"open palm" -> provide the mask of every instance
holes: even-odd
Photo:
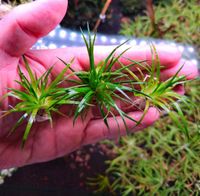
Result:
[[[59,62],[57,56],[67,62],[74,58],[72,66],[74,70],[84,70],[89,68],[89,63],[86,50],[85,48],[70,48],[51,50],[29,50],[32,46],[40,37],[44,36],[54,29],[56,25],[60,22],[65,13],[67,5],[67,0],[41,0],[35,2],[17,7],[0,22],[0,97],[6,93],[8,87],[19,88],[14,80],[18,79],[17,66],[20,65],[25,73],[23,62],[21,56],[25,55],[28,60],[33,71],[40,75],[45,72],[48,68],[54,64],[56,65],[52,72],[52,78],[56,76],[64,67],[63,63]],[[78,119],[73,127],[73,119],[54,115],[54,124],[52,129],[47,121],[34,124],[24,149],[20,149],[21,140],[25,125],[20,126],[13,135],[6,137],[9,131],[19,117],[18,114],[12,114],[0,120],[0,168],[7,168],[15,166],[22,166],[28,164],[50,160],[64,155],[73,151],[83,145],[93,143],[106,138],[115,138],[118,133],[117,125],[114,119],[110,117],[108,120],[110,127],[109,133],[102,119],[99,119],[94,112],[90,111],[85,120]],[[178,69],[182,63],[181,56],[175,49],[158,48],[158,52],[161,64],[167,66],[162,72],[162,78],[165,79],[173,75]],[[146,48],[140,49],[136,48],[130,50],[126,53],[127,57],[137,60],[151,60],[151,51]],[[158,111],[154,108],[150,108],[148,112],[140,125],[136,127],[133,131],[140,130],[152,124],[158,119],[159,115]],[[194,78],[197,74],[197,68],[193,65],[188,66],[189,62],[187,62],[182,70],[180,74],[187,75],[188,79]],[[95,48],[95,57],[97,62],[101,60],[108,54],[112,47],[99,47]],[[9,105],[14,105],[16,100],[6,100],[1,107],[2,111],[9,107]],[[140,119],[142,113],[138,111],[128,111],[131,116],[135,119]],[[126,132],[121,119],[117,116],[122,136]],[[131,128],[135,124],[131,121],[127,120],[127,126]],[[71,108],[64,108],[65,111]]]

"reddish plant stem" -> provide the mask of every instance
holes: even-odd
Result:
[[[146,3],[146,7],[148,12],[149,18],[150,16],[151,23],[154,28],[155,24],[155,16],[153,6],[153,1],[151,0],[147,0]]]
[[[113,0],[107,0],[101,12],[100,16],[104,16],[106,14],[106,10],[107,11],[109,6],[112,1]],[[100,17],[97,21],[93,30],[94,32],[98,29],[98,25],[99,26],[101,22],[101,18]]]

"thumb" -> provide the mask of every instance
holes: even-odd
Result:
[[[5,17],[0,21],[0,50],[3,51],[12,56],[18,57],[25,53],[40,37],[44,36],[54,29],[56,25],[60,22],[65,14],[67,6],[68,0],[41,0],[19,6],[15,8]]]

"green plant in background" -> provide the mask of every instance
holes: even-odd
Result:
[[[180,104],[188,124],[188,130],[189,138],[184,134],[182,132],[182,128],[178,126],[172,120],[169,116],[165,116],[153,126],[144,131],[136,133],[127,137],[123,137],[118,145],[108,141],[105,142],[112,150],[115,155],[115,159],[106,161],[107,168],[104,174],[100,174],[95,178],[89,180],[88,184],[94,188],[95,192],[101,193],[105,192],[111,195],[194,195],[200,195],[200,159],[199,155],[200,151],[200,147],[199,143],[200,139],[200,110],[199,106],[200,96],[200,80],[196,80],[186,85],[186,93],[190,100],[197,106],[189,108],[184,105]]]
[[[137,15],[139,13],[141,14],[145,8],[145,1],[135,0],[120,0],[120,3],[122,7],[122,12],[126,17],[126,15],[129,16]]]
[[[9,4],[13,6],[15,6],[20,4],[29,3],[27,2],[31,2],[34,0],[0,0],[0,3],[4,3]]]
[[[0,20],[7,14],[16,6],[20,4],[27,3],[32,1],[34,0],[0,0]]]
[[[153,31],[150,19],[147,15],[135,17],[135,20],[130,23],[123,23],[122,25],[121,34],[129,36],[144,37],[149,36],[159,38],[172,39],[176,41],[191,44],[197,45],[197,48],[200,41],[200,37],[199,35],[200,31],[199,26],[200,28],[200,21],[199,2],[196,0],[185,0],[181,1],[175,0],[167,3],[165,1],[161,1],[158,5],[154,7],[155,22],[157,26],[158,26],[162,33],[157,32]]]
[[[65,104],[77,104],[73,101],[68,100],[64,89],[58,86],[64,81],[62,80],[66,79],[64,76],[70,65],[71,64],[67,64],[65,68],[58,75],[54,80],[50,82],[50,78],[53,67],[49,69],[43,74],[39,78],[34,74],[29,65],[27,59],[23,57],[26,70],[28,73],[28,77],[26,77],[19,65],[18,70],[20,81],[16,81],[21,88],[17,90],[18,89],[11,88],[7,89],[10,91],[2,98],[12,97],[20,101],[16,105],[11,107],[11,109],[5,112],[0,118],[2,118],[13,113],[17,113],[22,112],[23,114],[16,123],[10,131],[10,133],[14,132],[18,126],[19,127],[28,117],[28,121],[24,133],[22,143],[22,147],[23,147],[27,139],[30,132],[32,126],[34,122],[48,120],[50,121],[51,125],[53,125],[52,117],[51,113],[54,112],[61,114],[58,110],[58,106]]]
[[[136,16],[143,15],[145,14],[146,10],[146,5],[147,1],[145,0],[146,1],[136,0],[119,0],[123,15],[126,17],[126,16],[132,19]],[[172,3],[173,0],[153,0],[152,4],[157,5],[160,3],[165,4],[165,5],[168,4]]]

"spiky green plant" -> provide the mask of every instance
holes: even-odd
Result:
[[[59,106],[65,104],[73,104],[76,102],[71,101],[66,98],[67,96],[64,90],[59,85],[65,78],[64,76],[70,65],[70,63],[65,65],[67,66],[58,74],[58,76],[52,81],[49,80],[53,67],[53,66],[49,69],[43,74],[39,77],[36,76],[31,69],[27,60],[24,56],[23,58],[24,62],[27,73],[28,73],[28,77],[24,74],[18,65],[18,71],[20,79],[19,81],[16,80],[20,87],[19,89],[9,88],[8,90],[9,92],[3,97],[13,97],[19,101],[16,105],[11,107],[11,109],[5,112],[0,118],[2,118],[12,113],[17,113],[22,112],[23,114],[16,123],[11,130],[10,133],[14,132],[23,122],[27,120],[27,124],[24,133],[22,141],[22,147],[27,139],[30,132],[32,126],[34,122],[39,120],[39,118],[45,120],[45,119],[50,121],[51,125],[53,124],[52,116],[51,113],[54,112],[61,114],[58,109]]]
[[[126,92],[130,92],[140,94],[140,91],[136,90],[133,85],[143,83],[142,81],[135,81],[131,80],[126,72],[129,67],[134,66],[138,62],[133,62],[127,67],[123,66],[124,67],[114,68],[114,64],[118,63],[120,58],[129,48],[125,50],[118,55],[115,55],[115,53],[125,42],[114,49],[112,51],[105,59],[96,65],[94,57],[94,46],[96,34],[94,34],[94,38],[90,33],[89,26],[88,27],[88,41],[86,37],[82,31],[82,36],[86,45],[90,64],[89,70],[77,72],[71,68],[72,72],[77,76],[78,80],[68,80],[76,85],[71,88],[67,89],[68,93],[71,95],[71,99],[80,101],[76,108],[74,115],[74,123],[79,115],[86,116],[89,108],[93,106],[97,106],[102,116],[107,127],[109,128],[109,125],[107,121],[108,116],[113,116],[115,120],[116,118],[115,114],[117,113],[122,119],[126,128],[125,118],[129,119],[137,123],[137,121],[128,115],[116,104],[116,100],[119,100],[123,102],[128,103],[131,105],[135,103],[133,101]],[[146,94],[142,93],[144,96]]]
[[[178,85],[184,85],[187,81],[185,76],[178,76],[179,73],[184,65],[180,67],[178,71],[174,75],[168,79],[164,81],[162,81],[160,76],[162,67],[160,63],[158,55],[155,46],[151,44],[152,60],[151,66],[146,63],[137,63],[138,67],[137,67],[139,75],[137,75],[129,69],[127,69],[128,73],[132,76],[133,80],[137,81],[139,85],[139,94],[135,93],[134,92],[134,96],[139,99],[140,104],[143,105],[144,113],[139,122],[141,122],[148,110],[150,106],[156,107],[160,110],[170,114],[173,120],[177,121],[177,125],[182,126],[184,131],[188,136],[187,122],[181,109],[178,102],[184,102],[187,106],[192,107],[192,102],[185,96],[179,94],[173,90]],[[170,112],[175,110],[181,118],[181,122],[177,120],[176,115]],[[132,64],[136,61],[129,59]],[[125,67],[122,63],[121,66]]]

